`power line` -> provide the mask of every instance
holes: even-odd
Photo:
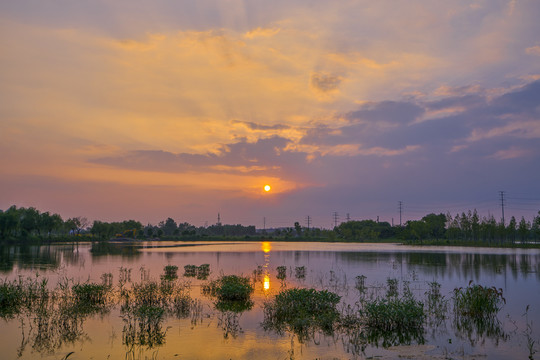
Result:
[[[333,215],[334,223],[334,227],[338,227],[337,226],[338,219],[339,217],[337,212],[334,212]]]
[[[399,210],[400,220],[400,228],[402,225],[402,215],[403,203],[402,201],[398,201]]]
[[[502,214],[502,222],[503,226],[505,224],[504,207],[504,199],[505,191],[499,191],[501,204]]]

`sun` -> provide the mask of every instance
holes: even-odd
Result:
[[[265,185],[263,189],[264,189],[265,192],[269,192],[271,190],[271,186],[269,185]]]

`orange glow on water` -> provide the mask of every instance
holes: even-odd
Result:
[[[265,253],[269,253],[271,250],[271,243],[269,242],[262,242],[261,245],[261,250]]]
[[[263,287],[265,291],[268,291],[270,288],[270,278],[268,274],[264,275]]]

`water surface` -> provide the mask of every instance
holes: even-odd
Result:
[[[0,247],[0,271],[5,280],[27,277],[46,278],[51,287],[66,279],[76,282],[101,282],[102,273],[112,273],[114,283],[118,282],[122,271],[129,269],[131,283],[159,279],[165,265],[179,266],[179,281],[190,285],[190,296],[201,301],[204,309],[199,319],[167,317],[160,327],[165,339],[159,344],[129,343],[125,338],[127,320],[117,305],[105,313],[88,315],[74,325],[76,331],[67,334],[57,331],[40,332],[31,317],[17,316],[0,320],[0,331],[2,335],[1,351],[8,358],[32,359],[38,357],[45,359],[59,359],[70,353],[69,359],[108,358],[143,359],[147,358],[166,359],[349,359],[370,357],[395,358],[406,355],[405,351],[416,351],[426,357],[448,357],[486,356],[491,359],[528,358],[527,335],[538,343],[540,333],[540,250],[443,247],[417,247],[389,244],[371,244],[252,242],[208,243],[153,242],[135,246],[128,244],[112,244],[99,246],[88,244],[15,247],[11,246]],[[366,276],[365,283],[376,294],[384,296],[387,279],[397,279],[402,284],[406,281],[416,296],[423,297],[430,281],[440,282],[442,294],[450,300],[454,288],[467,286],[469,282],[502,289],[507,302],[498,315],[503,333],[470,337],[454,328],[451,317],[444,324],[434,328],[427,327],[424,336],[426,346],[411,350],[408,346],[387,349],[371,344],[358,354],[341,335],[325,336],[318,333],[313,340],[300,343],[294,334],[265,331],[261,325],[263,318],[262,304],[286,287],[310,287],[330,290],[342,296],[341,306],[358,302],[360,295],[355,286],[360,275]],[[253,277],[256,268],[262,273],[255,280],[254,307],[239,313],[229,313],[216,310],[212,299],[202,295],[200,286],[223,274],[233,274]],[[211,275],[207,280],[182,276],[184,265],[210,264]],[[277,266],[287,266],[287,277],[284,281],[277,278]],[[305,277],[296,278],[295,268],[305,266]],[[522,316],[529,304],[528,319]]]

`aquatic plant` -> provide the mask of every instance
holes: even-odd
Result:
[[[226,275],[228,276],[223,276],[203,286],[203,292],[205,295],[213,297],[217,299],[215,306],[217,310],[221,311],[242,312],[251,309],[254,303],[250,299],[254,289],[249,277],[245,277],[234,275]]]
[[[84,307],[93,307],[103,305],[105,305],[110,288],[106,285],[93,283],[85,283],[83,284],[77,284],[73,285],[72,289],[74,302],[79,306]]]
[[[195,277],[197,274],[197,267],[198,266],[189,264],[184,266],[184,276],[187,277]]]
[[[360,276],[356,276],[355,281],[355,287],[359,292],[361,294],[365,293],[366,289],[365,281],[367,277],[363,275],[358,275]]]
[[[414,299],[413,297],[405,297],[401,298],[393,297],[388,298],[378,298],[374,300],[369,300],[365,302],[361,311],[361,316],[365,319],[365,323],[368,327],[386,332],[403,331],[409,330],[413,328],[420,329],[423,327],[423,323],[425,316],[423,303]]]
[[[423,303],[415,299],[409,288],[408,283],[404,283],[404,296],[398,297],[394,290],[387,290],[387,294],[386,298],[378,298],[362,301],[362,306],[359,312],[360,321],[365,325],[365,338],[368,343],[378,345],[382,340],[382,347],[387,347],[396,345],[409,344],[413,341],[420,343],[424,343],[424,329],[423,325],[426,317]],[[397,283],[392,282],[388,285],[397,286]]]
[[[427,309],[427,313],[430,317],[431,325],[438,325],[446,318],[448,301],[445,298],[440,292],[441,284],[435,281],[431,281],[433,282],[428,282],[429,289],[425,293],[427,300],[426,304]]]
[[[456,288],[453,295],[454,305],[454,326],[458,331],[459,334],[464,336],[473,344],[480,340],[484,336],[490,337],[496,340],[503,339],[507,337],[497,316],[505,301],[502,290],[494,287],[485,287],[481,285],[471,283],[465,288]]]
[[[278,266],[276,269],[278,273],[276,277],[276,278],[280,280],[284,280],[286,279],[286,275],[287,267],[285,266]]]
[[[14,281],[13,282],[0,279],[0,317],[5,318],[11,318],[20,311],[20,309],[22,298],[22,290],[18,283]]]
[[[264,304],[264,315],[263,328],[280,332],[287,330],[297,334],[300,341],[308,338],[310,333],[320,330],[327,334],[332,333],[340,315],[336,307],[342,297],[326,290],[319,291],[314,289],[296,288],[284,290],[277,294],[273,300]]]
[[[498,313],[502,306],[506,301],[503,295],[502,289],[497,289],[494,287],[483,287],[482,285],[474,284],[473,285],[471,280],[466,288],[462,288],[462,287],[454,289],[454,310],[457,315],[469,317],[477,319],[481,319]]]
[[[296,267],[295,268],[295,278],[298,279],[305,279],[306,266],[298,266]]]
[[[246,301],[250,299],[250,297],[254,290],[249,278],[235,275],[229,275],[223,276],[213,281],[203,287],[203,292],[216,298],[221,301]]]
[[[130,348],[134,348],[136,346],[144,346],[150,349],[156,346],[164,345],[166,332],[162,329],[162,324],[164,317],[164,311],[161,307],[143,305],[134,312],[123,312],[122,317],[124,324],[122,335],[122,340],[123,344]]]
[[[178,267],[179,266],[171,265],[166,265],[164,268],[164,275],[162,275],[162,279],[169,280],[174,280],[178,278],[178,273],[177,275]]]
[[[206,280],[208,277],[210,273],[210,265],[208,264],[203,264],[197,267],[197,279],[202,280]]]
[[[392,278],[387,278],[387,297],[397,297],[398,295],[398,279]]]

